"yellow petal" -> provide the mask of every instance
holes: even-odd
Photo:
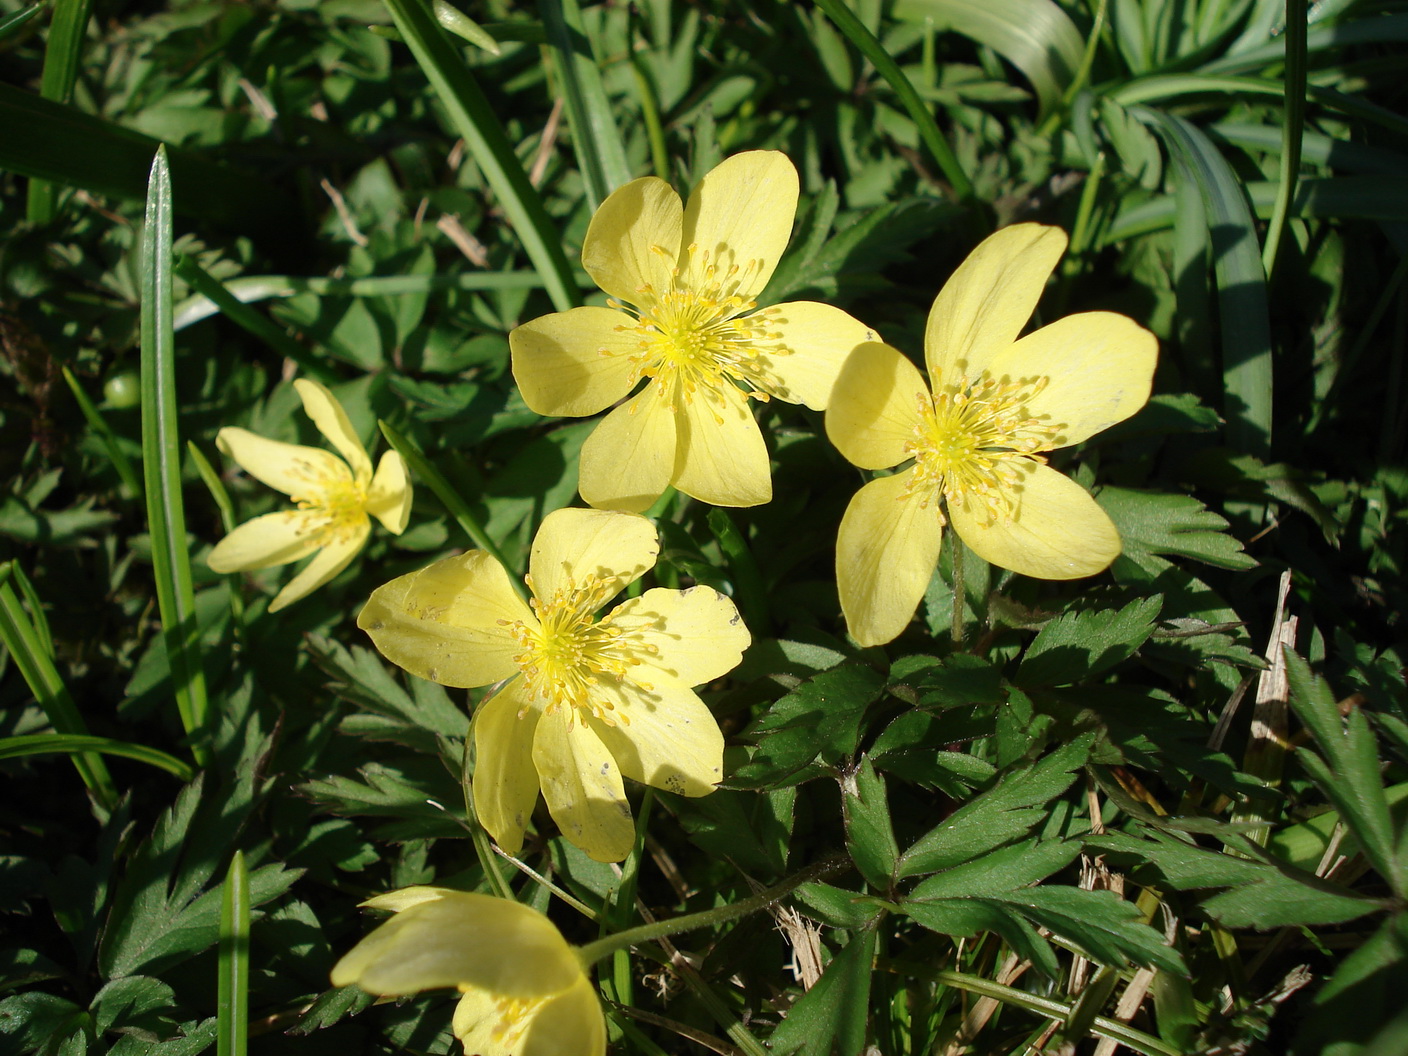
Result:
[[[506,852],[517,855],[522,846],[524,833],[538,796],[539,784],[532,757],[532,745],[541,710],[522,696],[522,679],[517,679],[479,707],[474,719],[475,766],[473,782],[474,809],[480,822]]]
[[[640,341],[635,319],[625,312],[601,307],[579,307],[566,312],[549,314],[515,328],[509,336],[512,358],[512,371],[526,404],[538,414],[558,416],[585,416],[598,413],[625,397],[632,387]]]
[[[364,446],[356,434],[343,408],[327,388],[315,381],[297,378],[293,383],[306,412],[318,429],[342,455],[353,472],[354,479],[364,484],[371,479],[372,465]]]
[[[587,577],[594,576],[615,586],[601,598],[602,604],[654,566],[659,552],[658,536],[654,525],[645,517],[635,514],[591,509],[567,508],[555,511],[544,518],[533,541],[530,557],[530,569],[535,595],[544,601],[558,591],[581,587]]]
[[[655,587],[613,609],[609,619],[624,632],[620,648],[639,662],[641,671],[662,672],[687,686],[702,685],[735,668],[752,639],[732,600],[707,586],[695,586],[681,591]],[[654,674],[646,673],[640,676],[648,681]]]
[[[952,525],[970,549],[990,563],[1034,578],[1064,580],[1089,576],[1104,570],[1122,550],[1119,535],[1110,519],[1083,487],[1048,466],[1027,462],[1021,466],[1023,480],[1017,491],[1018,504],[1012,519],[988,524],[975,512],[951,504],[948,511]]]
[[[881,645],[899,635],[910,622],[937,565],[942,528],[936,506],[920,506],[920,495],[903,496],[914,470],[910,470],[867,483],[852,499],[844,515],[838,533],[836,557],[837,586],[850,635],[863,646]]]
[[[399,889],[376,896],[359,903],[360,907],[387,911],[397,913],[424,902],[437,900],[448,894],[454,893],[454,889],[420,885]]]
[[[380,653],[414,675],[449,686],[472,687],[487,685],[517,672],[513,656],[522,649],[509,628],[518,620],[535,627],[536,619],[514,590],[505,570],[484,551],[472,551],[442,560],[391,581],[374,591],[358,617],[358,626],[369,634]]]
[[[653,300],[654,295],[668,290],[680,244],[683,208],[678,194],[663,181],[654,176],[628,182],[609,195],[593,216],[584,239],[582,253],[583,267],[600,288],[619,300],[638,305]]]
[[[798,197],[798,177],[792,162],[781,152],[761,150],[741,153],[728,158],[703,177],[690,196],[685,211],[679,261],[680,283],[684,288],[697,291],[720,285],[723,293],[751,299],[765,287],[789,241]]]
[[[391,533],[399,535],[404,531],[408,523],[413,497],[408,468],[404,458],[396,451],[387,451],[382,455],[369,489],[365,508],[370,515],[375,516]]]
[[[1066,247],[1066,234],[1058,228],[1024,222],[1002,229],[981,242],[951,276],[935,300],[928,318],[925,337],[926,363],[934,390],[957,381],[956,374],[976,375],[986,368],[993,356],[1002,352],[1015,340],[1031,318],[1047,280]]]
[[[326,450],[271,440],[237,427],[225,427],[217,435],[217,446],[247,472],[265,484],[297,499],[317,500],[327,491],[330,485],[351,483],[354,477],[346,463]]]
[[[318,549],[321,544],[318,520],[303,510],[287,510],[257,517],[237,527],[213,548],[207,558],[207,565],[214,571],[221,574],[266,568],[298,560]]]
[[[723,736],[711,711],[689,687],[663,673],[650,672],[648,690],[626,681],[602,686],[621,718],[620,724],[611,727],[593,718],[589,723],[625,776],[663,790],[695,798],[712,792],[722,778]]]
[[[994,377],[1010,376],[1012,380],[1044,376],[1049,382],[1027,405],[1028,412],[1045,422],[1061,426],[1053,447],[1075,444],[1132,415],[1148,401],[1159,346],[1153,334],[1123,315],[1106,312],[1092,312],[1065,317],[1023,338],[993,358],[990,369]]]
[[[618,765],[595,732],[581,721],[575,721],[574,708],[560,707],[551,714],[544,714],[537,727],[532,754],[548,809],[566,838],[596,861],[613,862],[624,859],[633,845],[634,828]]]
[[[497,897],[445,889],[441,897],[411,905],[379,926],[339,961],[330,975],[334,986],[356,985],[376,995],[398,996],[438,987],[473,987],[508,996],[529,998],[562,992],[584,976],[579,961],[556,927],[545,917],[525,905]]]
[[[815,302],[788,302],[764,310],[767,329],[781,335],[780,339],[761,346],[764,373],[780,379],[781,385],[767,387],[769,395],[786,402],[803,404],[815,410],[825,410],[838,374],[852,351],[862,343],[880,341],[877,333],[839,308]]]
[[[323,536],[323,545],[310,562],[299,571],[279,592],[270,603],[268,611],[274,613],[306,596],[335,577],[347,567],[364,546],[370,533],[370,521],[363,515],[358,522]]]
[[[467,991],[457,1005],[452,1024],[453,1031],[463,1044],[465,1052],[479,1056],[604,1056],[606,1041],[603,1014],[595,990],[584,976],[561,993],[532,1002],[517,1002],[480,990]]]
[[[720,391],[724,397],[718,404],[701,392],[681,402],[676,416],[679,432],[673,483],[678,490],[715,506],[744,507],[765,504],[772,498],[770,460],[761,432],[752,414],[750,402],[740,390],[726,384]]]
[[[847,360],[838,377],[825,417],[827,436],[840,453],[853,464],[866,469],[883,469],[896,465],[911,456],[905,445],[914,439],[920,423],[919,406],[930,399],[929,390],[917,368],[897,350],[881,343],[868,343],[857,347]]]
[[[579,493],[584,501],[597,508],[637,512],[648,509],[669,485],[674,468],[676,445],[676,425],[674,416],[653,388],[647,388],[606,416],[582,445],[579,468]]]

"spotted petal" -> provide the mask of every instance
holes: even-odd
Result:
[[[723,399],[716,403],[702,392],[683,400],[676,416],[679,429],[673,483],[680,491],[716,506],[745,507],[766,504],[772,497],[770,461],[766,446],[748,400],[740,390],[726,384],[719,389]]]
[[[654,679],[658,673],[688,686],[703,685],[735,668],[752,639],[733,602],[709,586],[694,586],[682,591],[654,588],[621,604],[609,614],[613,624],[623,631],[623,648],[640,666],[644,680]]]
[[[319,430],[343,456],[357,481],[364,485],[372,478],[372,465],[364,446],[356,434],[344,409],[328,389],[319,383],[308,379],[296,379],[294,385],[306,412]]]
[[[618,764],[590,725],[576,720],[572,707],[561,707],[539,720],[532,753],[548,810],[566,837],[596,861],[613,862],[625,859],[634,841],[634,828]]]
[[[956,374],[977,375],[987,368],[991,359],[1012,344],[1029,321],[1049,277],[1067,244],[1066,234],[1058,228],[1026,223],[1003,228],[980,243],[948,280],[934,302],[926,326],[925,351],[930,380],[936,392],[957,380]]]
[[[355,523],[339,528],[336,532],[322,537],[323,545],[310,562],[299,571],[279,592],[271,602],[268,611],[273,613],[301,599],[331,580],[347,567],[364,546],[370,533],[370,521],[363,515]]]
[[[606,1050],[605,1027],[600,1003],[590,982],[583,976],[565,990],[527,1008],[517,1005],[487,991],[473,990],[466,992],[457,1005],[452,1024],[453,1031],[463,1044],[465,1052],[483,1056],[604,1056]]]
[[[539,793],[539,783],[532,756],[532,745],[542,709],[524,696],[522,679],[516,679],[479,707],[474,719],[475,767],[473,781],[473,795],[475,812],[480,822],[506,852],[517,855],[522,846],[524,833]]]
[[[858,346],[847,360],[838,377],[825,418],[826,435],[842,455],[853,464],[866,469],[881,469],[895,466],[910,456],[905,446],[914,439],[920,423],[919,409],[921,402],[930,401],[929,389],[917,368],[897,350],[880,343],[868,343]]]
[[[319,518],[301,510],[286,510],[257,517],[237,527],[213,548],[207,558],[207,565],[217,573],[228,573],[266,568],[299,560],[320,547]]]
[[[548,599],[555,591],[581,587],[586,577],[595,576],[609,583],[600,601],[604,603],[655,565],[659,550],[658,536],[654,525],[646,518],[636,514],[590,509],[568,508],[555,511],[544,518],[534,539],[530,557],[530,568],[535,594],[541,599]]]
[[[625,681],[600,686],[622,721],[614,727],[593,719],[590,724],[625,776],[660,789],[695,798],[713,792],[722,776],[723,737],[716,719],[700,698],[686,685],[661,672],[649,672],[649,690]]]
[[[838,591],[850,634],[862,647],[883,644],[898,636],[911,620],[937,565],[942,527],[935,505],[921,506],[919,494],[904,496],[914,473],[913,469],[867,483],[850,501],[838,531],[836,565]]]
[[[330,486],[351,483],[354,477],[346,462],[326,450],[268,439],[238,427],[224,427],[217,433],[217,447],[247,472],[265,484],[295,498],[317,498],[326,493]]]
[[[582,253],[583,267],[600,288],[619,300],[637,305],[652,301],[654,295],[669,289],[680,244],[683,208],[678,194],[663,181],[655,177],[645,177],[627,183],[609,195],[593,216],[584,239]]]
[[[1044,465],[1024,461],[1018,468],[1023,478],[1015,493],[1017,508],[1009,521],[1000,518],[989,525],[977,512],[951,504],[948,511],[951,523],[968,547],[989,563],[1039,579],[1066,580],[1089,576],[1104,570],[1122,550],[1119,535],[1110,519],[1086,491],[1064,475]]]
[[[698,292],[719,285],[724,295],[735,295],[747,302],[764,289],[789,241],[798,197],[798,176],[792,163],[782,152],[759,150],[732,155],[704,176],[690,196],[685,209],[679,265],[681,287]]]
[[[860,344],[880,340],[875,332],[845,312],[832,306],[814,302],[788,302],[768,308],[759,313],[768,332],[779,334],[778,338],[761,346],[762,373],[777,378],[780,384],[766,387],[769,395],[789,403],[801,403],[814,410],[826,410],[837,377],[851,352]]]
[[[625,312],[601,307],[579,307],[566,312],[549,314],[515,328],[509,335],[512,358],[512,370],[526,404],[538,414],[560,416],[585,416],[595,414],[624,398],[631,390],[636,365],[631,357],[639,352],[640,338],[635,328],[636,320]]]
[[[637,512],[645,511],[668,488],[674,469],[677,440],[675,416],[653,388],[647,388],[606,416],[582,445],[579,468],[579,492],[584,501],[597,508]]]

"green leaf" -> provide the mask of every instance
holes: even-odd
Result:
[[[1036,884],[1069,865],[1080,854],[1081,846],[1077,841],[1046,840],[1023,842],[995,850],[930,876],[917,885],[905,900],[905,904],[916,901],[931,901],[991,896]]]
[[[0,738],[0,759],[13,758],[46,753],[78,754],[99,753],[134,759],[166,770],[184,781],[190,781],[195,773],[188,764],[160,750],[143,745],[100,737],[75,734],[26,734]]]
[[[44,64],[39,92],[46,99],[61,103],[69,102],[75,82],[92,4],[90,0],[57,0],[44,53]],[[38,224],[47,223],[54,215],[56,200],[55,187],[47,181],[31,180],[28,190],[27,219]]]
[[[833,957],[820,978],[791,1008],[769,1040],[769,1051],[784,1056],[801,1051],[807,1054],[835,1053],[841,1056],[859,1056],[865,1046],[869,1014],[870,992],[878,931],[872,927],[853,933],[850,942]]]
[[[905,913],[924,927],[937,933],[957,937],[970,937],[986,931],[1000,935],[1018,956],[1031,962],[1050,979],[1060,975],[1060,965],[1050,945],[1028,921],[1003,905],[984,899],[955,899],[927,902],[915,900],[903,903],[901,907]]]
[[[172,987],[159,979],[138,975],[119,978],[106,983],[94,997],[90,1007],[95,1032],[101,1035],[113,1031],[124,1033],[136,1033],[143,1030],[154,1032],[162,1026],[166,1018],[156,1014],[168,1009],[174,1010],[178,1003]]]
[[[222,888],[219,935],[217,1018],[218,1027],[217,1056],[246,1056],[248,1041],[248,1002],[250,959],[249,949],[251,905],[249,878],[243,853],[237,850],[233,856]]]
[[[1161,595],[1131,601],[1121,609],[1078,610],[1061,614],[1044,625],[1028,649],[1014,680],[1024,686],[1066,685],[1089,678],[1127,659],[1152,635],[1162,602]]]
[[[811,914],[818,916],[823,922],[832,927],[853,930],[868,926],[886,910],[888,904],[883,900],[861,893],[849,891],[826,884],[817,882],[802,885],[794,891],[792,897],[807,907]]]
[[[1226,532],[1227,521],[1191,496],[1141,491],[1105,486],[1097,496],[1097,501],[1116,524],[1122,539],[1125,555],[1135,559],[1150,555],[1172,555],[1185,557],[1228,569],[1241,570],[1256,567],[1257,562],[1243,551],[1242,543]]]
[[[886,891],[891,884],[898,856],[898,848],[891,823],[884,779],[876,774],[869,757],[862,757],[859,766],[842,777],[842,807],[848,851],[860,872],[877,890]]]

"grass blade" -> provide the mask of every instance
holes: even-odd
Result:
[[[80,384],[67,367],[62,367],[62,373],[85,419],[102,442],[121,481],[134,497],[140,500],[143,495],[143,488],[135,467],[122,449],[117,436]]]
[[[424,0],[385,0],[399,30],[484,175],[544,283],[556,309],[562,312],[581,303],[578,289],[561,244],[561,236],[523,170],[499,120],[456,49],[450,43]]]
[[[1285,229],[1289,209],[1294,198],[1300,164],[1306,96],[1307,68],[1306,41],[1306,0],[1286,0],[1285,65],[1284,83],[1285,99],[1283,110],[1283,146],[1281,154],[1277,197],[1272,217],[1267,229],[1262,255],[1263,267],[1269,279],[1273,274],[1280,243]]]
[[[79,59],[92,6],[91,0],[55,0],[54,12],[46,45],[40,92],[45,99],[65,103],[69,102],[76,79]],[[27,217],[31,222],[46,223],[54,216],[58,191],[52,182],[44,180],[31,180],[28,188]]]
[[[248,1041],[248,1017],[250,894],[245,860],[242,851],[235,851],[223,886],[218,961],[217,1056],[246,1056]]]
[[[540,0],[539,7],[549,42],[554,65],[559,77],[575,151],[585,184],[590,207],[594,211],[611,191],[632,178],[619,131],[589,42],[583,30],[580,8],[576,0]]]
[[[202,741],[207,709],[206,687],[200,656],[182,497],[175,375],[172,263],[172,195],[170,174],[164,149],[159,150],[152,166],[143,239],[141,271],[141,389],[143,464],[154,576],[158,604],[177,705],[185,731],[194,739],[193,754],[202,765],[208,756]]]
[[[0,566],[0,638],[50,722],[60,734],[86,736],[88,731],[74,701],[56,668],[51,654],[44,649],[42,639],[8,581],[13,565]],[[97,805],[106,813],[116,806],[118,795],[103,760],[94,751],[86,750],[74,756],[74,764]]]
[[[17,32],[41,12],[44,6],[43,2],[38,2],[0,18],[0,41]]]
[[[184,782],[192,781],[196,773],[187,763],[158,749],[139,744],[114,740],[109,738],[79,734],[59,733],[55,734],[29,734],[0,738],[0,759],[16,758],[36,754],[57,753],[89,756],[93,753],[113,755],[140,761],[167,771]]]

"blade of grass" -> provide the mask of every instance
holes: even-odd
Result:
[[[951,186],[957,199],[965,203],[974,199],[972,184],[957,157],[944,138],[927,106],[906,76],[879,41],[842,0],[816,0],[817,5],[837,27],[870,62],[895,92],[916,126],[918,133]]]
[[[396,25],[484,175],[543,282],[555,307],[562,312],[581,303],[579,292],[562,247],[561,236],[524,171],[499,120],[457,50],[450,43],[424,0],[385,0]]]
[[[9,565],[10,576],[19,587],[27,605],[38,643],[44,654],[50,657],[56,656],[51,630],[39,596],[28,576],[19,565],[13,563]]]
[[[206,685],[201,665],[181,489],[174,339],[172,324],[172,188],[164,147],[158,151],[152,167],[144,230],[141,269],[141,379],[143,464],[154,577],[161,622],[178,710],[197,762],[203,765],[209,757],[202,739],[207,713]]]
[[[233,504],[216,470],[194,442],[187,440],[187,450],[203,482],[209,491],[219,511],[224,532],[228,534],[234,530],[237,524]],[[231,589],[228,594],[231,611],[235,619],[236,635],[243,635],[246,608],[242,593],[239,589]]]
[[[196,773],[187,763],[160,750],[143,745],[102,737],[79,734],[59,733],[55,734],[29,734],[0,738],[0,759],[15,758],[38,754],[55,753],[85,756],[94,753],[113,755],[140,761],[167,771],[184,782],[192,781]]]
[[[55,0],[54,12],[46,45],[40,92],[45,99],[61,103],[69,102],[76,79],[80,55],[92,4],[91,0]],[[56,210],[57,188],[48,180],[31,180],[28,188],[27,203],[27,220],[41,224],[51,220]]]
[[[39,14],[45,6],[43,2],[38,2],[14,12],[0,19],[0,42],[18,31],[25,25]]]
[[[444,28],[491,55],[496,57],[501,54],[501,49],[492,35],[445,0],[434,0],[433,8],[436,19]]]
[[[249,968],[250,895],[246,866],[242,851],[237,850],[233,855],[223,887],[218,955],[217,1044],[217,1056],[246,1056],[248,1041],[248,1002]]]
[[[670,179],[668,154],[655,86],[649,78],[635,49],[631,47],[629,51],[629,59],[650,149],[653,174],[667,183]],[[635,41],[637,15],[633,6],[631,12],[631,40]]]
[[[539,7],[547,37],[554,68],[558,76],[572,134],[573,145],[584,182],[590,207],[594,211],[612,190],[628,181],[631,176],[620,134],[590,44],[583,30],[580,8],[576,0],[540,0]]]
[[[143,496],[143,488],[135,467],[122,449],[115,433],[74,376],[67,367],[62,367],[62,373],[85,419],[102,442],[122,482],[136,499],[141,500]]]
[[[1283,144],[1280,161],[1277,197],[1263,247],[1262,264],[1269,281],[1273,277],[1275,264],[1287,221],[1287,215],[1294,197],[1299,172],[1306,96],[1307,65],[1306,46],[1306,0],[1286,0],[1285,58],[1283,124]]]
[[[43,648],[43,641],[8,581],[11,576],[13,565],[0,566],[0,638],[53,727],[61,734],[86,736],[88,731],[74,701],[56,668],[51,654]],[[75,755],[73,759],[76,768],[98,807],[109,814],[118,802],[118,794],[105,765],[98,754],[90,750]]]

